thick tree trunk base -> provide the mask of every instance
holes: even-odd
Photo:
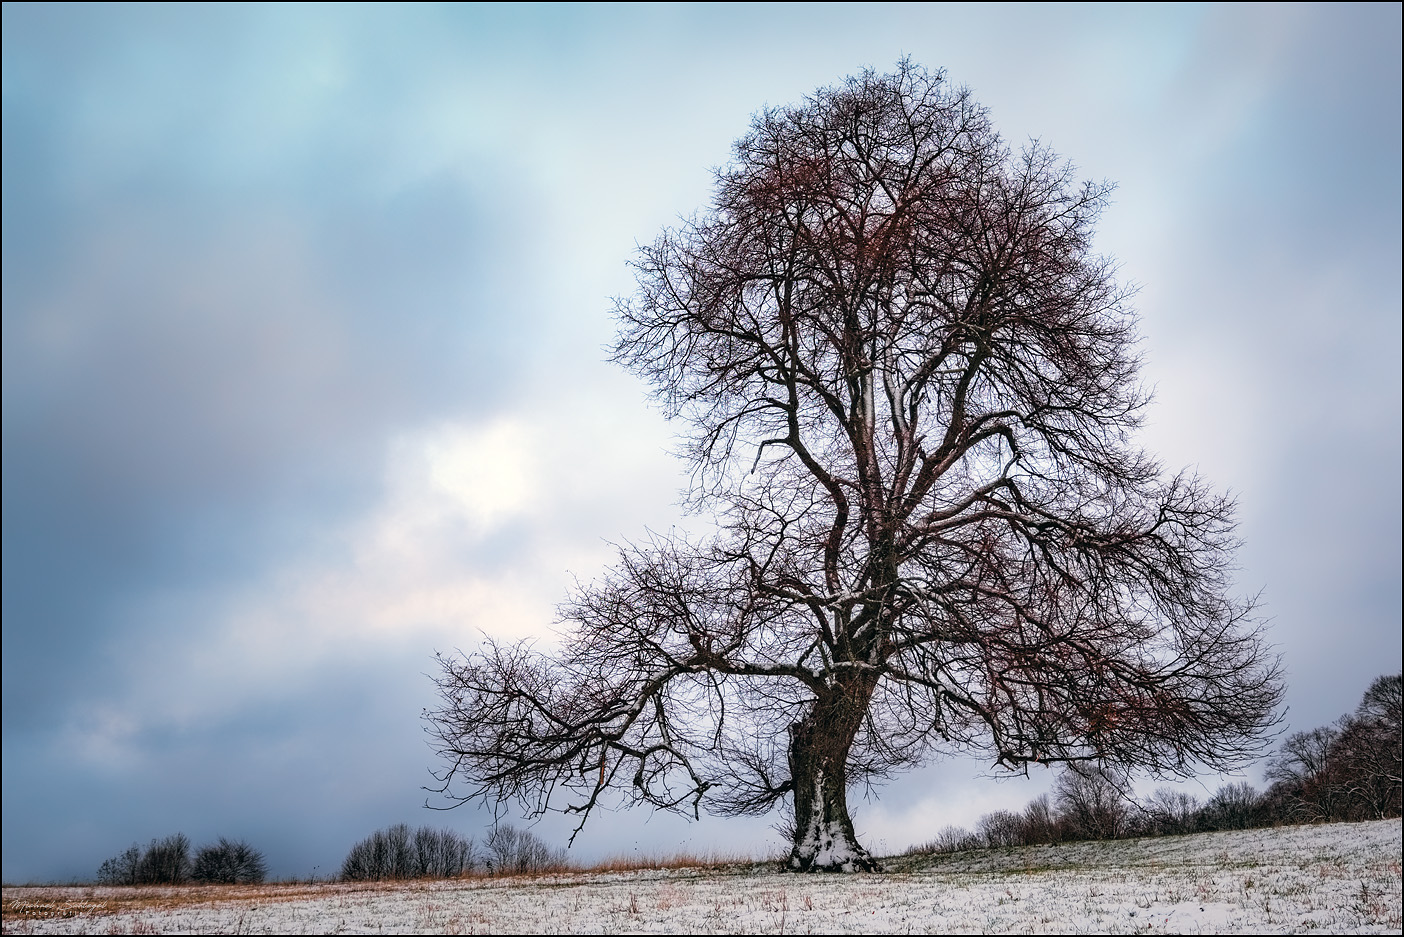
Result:
[[[802,788],[796,787],[796,823],[791,853],[786,868],[798,872],[840,872],[881,871],[880,865],[858,842],[847,808],[843,781],[821,773],[812,776],[811,795],[803,797]]]
[[[879,864],[857,841],[846,800],[848,754],[872,694],[873,680],[864,673],[853,685],[817,701],[806,719],[790,727],[789,763],[794,795],[795,822],[793,847],[786,867],[796,872],[840,872],[881,871]]]
[[[842,823],[810,828],[803,837],[797,837],[786,867],[788,871],[803,872],[825,872],[842,873],[883,871],[881,865],[853,837],[851,827],[847,830]]]

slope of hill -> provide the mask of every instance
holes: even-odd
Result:
[[[5,888],[4,933],[1005,933],[1401,933],[1401,820],[1388,820],[1136,840],[976,851],[949,856],[893,858],[886,874],[799,876],[756,865],[658,871],[576,873],[536,877],[386,884],[232,887],[221,889]]]

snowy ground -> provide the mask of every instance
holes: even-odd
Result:
[[[1401,933],[1401,821],[1393,820],[1130,841],[983,851],[952,856],[892,859],[886,875],[802,876],[753,867],[565,875],[374,886],[328,885],[217,889],[5,888],[4,933],[1069,933]]]

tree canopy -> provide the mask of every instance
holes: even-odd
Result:
[[[852,829],[846,791],[954,750],[979,751],[1008,771],[1056,763],[1133,767],[1170,774],[1236,764],[1258,753],[1281,693],[1279,670],[1249,601],[1233,594],[1234,503],[1191,472],[1168,473],[1133,441],[1150,398],[1138,382],[1136,317],[1111,261],[1093,252],[1093,230],[1111,186],[1077,181],[1072,168],[1039,142],[1011,150],[967,91],[904,60],[890,75],[866,71],[795,106],[762,110],[717,175],[712,204],[638,252],[636,293],[619,301],[615,360],[646,380],[683,433],[692,507],[717,519],[711,538],[656,537],[623,548],[612,571],[576,591],[562,613],[572,632],[557,654],[489,642],[474,654],[441,658],[442,707],[428,715],[447,793],[588,815],[608,790],[668,810],[763,814],[785,800],[794,812],[793,869],[873,868]]]

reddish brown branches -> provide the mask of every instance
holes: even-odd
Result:
[[[626,549],[606,580],[579,590],[565,615],[577,632],[557,660],[493,646],[465,661],[445,660],[441,688],[449,704],[429,720],[449,764],[443,782],[466,781],[469,796],[522,797],[536,810],[563,796],[568,809],[587,813],[607,786],[668,809],[753,812],[789,796],[798,810],[794,861],[798,868],[864,866],[841,795],[847,785],[920,762],[940,746],[977,748],[1012,770],[1034,762],[1109,762],[1183,774],[1202,764],[1224,768],[1257,754],[1280,694],[1279,669],[1252,616],[1252,602],[1232,597],[1233,503],[1191,475],[1168,476],[1131,442],[1145,406],[1128,294],[1090,243],[1110,186],[1082,183],[1041,143],[1012,153],[965,91],[904,61],[893,75],[864,74],[792,108],[763,111],[719,174],[711,209],[640,251],[637,295],[620,302],[616,360],[650,381],[667,412],[684,426],[695,504],[717,513],[720,531],[709,543],[659,540]]]

